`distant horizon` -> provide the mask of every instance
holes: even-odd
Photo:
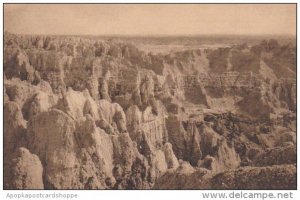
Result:
[[[157,34],[151,34],[153,35],[147,34],[142,35],[120,34],[105,34],[107,35],[101,34],[53,34],[48,34],[28,33],[24,33],[26,34],[19,33],[15,33],[10,31],[4,30],[4,34],[6,32],[10,34],[18,35],[31,36],[76,36],[105,37],[153,37],[153,38],[158,37],[223,37],[221,36],[229,37],[233,36],[252,37],[261,37],[266,36],[285,37],[296,37],[296,34],[248,34],[188,34],[182,35],[184,34],[177,35]]]

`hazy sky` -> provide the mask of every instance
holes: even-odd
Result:
[[[68,5],[62,4],[58,5],[54,4],[43,5],[39,4],[30,4],[26,5],[22,4],[4,4],[4,26],[5,30],[15,33],[30,34],[75,34],[108,35],[112,34],[123,35],[175,35],[198,34],[289,34],[295,35],[296,29],[296,4],[243,4],[223,4],[173,5],[175,4],[167,5],[131,5],[125,4],[113,5],[109,4],[103,5],[87,5],[78,4]]]

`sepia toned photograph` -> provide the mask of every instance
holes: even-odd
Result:
[[[3,3],[3,185],[3,190],[228,190],[297,190],[297,112],[297,42],[297,4],[111,4],[17,4]]]

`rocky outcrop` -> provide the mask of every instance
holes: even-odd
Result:
[[[22,80],[26,80],[31,83],[36,84],[40,82],[40,75],[38,71],[36,71],[32,65],[30,65],[29,59],[25,51],[20,49],[14,48],[7,48],[5,54],[7,56],[5,59],[5,65],[4,72],[7,78],[12,79],[10,78],[16,77],[20,78]]]
[[[186,171],[182,172],[179,167],[177,171],[169,171],[156,182],[155,189],[223,189],[241,189],[239,190],[248,189],[296,189],[296,169],[295,165],[279,165],[281,166],[265,167],[247,167],[239,168],[235,170],[231,170],[215,174],[216,173],[211,173],[206,170],[200,169]]]
[[[164,152],[166,160],[166,161],[168,168],[174,168],[176,169],[179,165],[178,161],[173,151],[172,146],[170,143],[166,143],[164,146]]]
[[[143,112],[136,106],[130,106],[126,112],[126,117],[128,121],[128,129],[130,133],[132,138],[136,141],[142,140],[143,134],[148,141],[155,147],[161,146],[166,142],[168,138],[167,131],[165,124],[166,112],[164,108],[161,103],[157,103],[156,107],[148,106]]]
[[[28,133],[28,137],[32,138],[29,144],[30,150],[34,153],[38,155],[42,162],[44,167],[44,173],[46,174],[44,182],[45,182],[45,187],[50,187],[50,183],[52,188],[69,188],[76,187],[76,185],[72,185],[72,182],[76,182],[73,175],[75,166],[77,165],[75,152],[76,144],[74,140],[73,133],[75,129],[75,123],[73,119],[66,114],[58,110],[54,109],[47,112],[42,113],[32,118],[29,122]]]
[[[139,153],[129,136],[126,132],[120,136],[107,134],[104,130],[96,126],[95,117],[87,113],[86,115],[79,120],[74,116],[79,116],[79,112],[73,112],[72,115],[56,109],[52,109],[47,112],[40,113],[29,121],[28,133],[30,138],[34,138],[28,146],[30,147],[32,152],[36,153],[40,158],[44,166],[44,182],[46,188],[84,188],[89,189],[117,187],[120,183],[128,175],[130,180],[131,169],[135,162],[139,162],[144,161],[140,164],[147,166],[147,163]],[[113,170],[117,167],[122,171],[121,180],[116,180],[113,174]],[[129,187],[126,183],[123,187]],[[136,185],[137,188],[143,185]],[[113,114],[109,112],[106,114]]]
[[[4,140],[6,141],[4,144],[4,153],[5,157],[9,160],[12,155],[17,148],[24,145],[24,141],[25,143],[27,141],[26,136],[26,132],[27,124],[22,115],[21,109],[20,108],[18,104],[14,102],[9,102],[4,105],[4,117],[5,115],[4,122]]]
[[[182,161],[181,160],[180,165],[177,169],[171,169],[169,170],[162,176],[157,180],[154,186],[154,189],[192,189],[194,188],[189,188],[188,184],[196,184],[191,181],[192,178],[194,182],[196,179],[198,183],[201,179],[205,174],[210,173],[209,170],[203,168],[197,169],[193,168],[189,163]]]
[[[102,40],[94,38],[42,36],[21,36],[5,33],[4,42],[4,178],[5,188],[16,189],[149,189],[153,188],[166,189],[224,189],[229,188],[238,189],[281,189],[295,187],[294,166],[296,159],[296,117],[295,50],[292,45],[281,45],[272,40],[249,46],[247,44],[215,49],[190,49],[162,54],[145,53],[126,41],[114,40]],[[259,180],[258,185],[254,184],[253,179]],[[282,185],[277,182],[282,179]]]
[[[199,134],[198,129],[194,123],[188,123],[184,124],[177,116],[174,116],[170,115],[167,120],[168,138],[173,147],[175,155],[179,159],[190,161],[193,165],[196,165],[197,163],[202,157],[201,147],[200,146],[201,138]]]
[[[32,154],[25,148],[18,148],[9,162],[9,168],[6,172],[5,170],[4,181],[5,183],[4,188],[7,189],[44,189],[43,181],[42,177],[43,171],[43,167],[37,155]]]
[[[291,144],[286,144],[289,146],[282,147],[270,148],[263,152],[257,155],[253,161],[253,165],[256,166],[270,166],[274,165],[291,164],[296,163],[296,159],[297,157],[296,152],[296,148],[295,146]]]
[[[84,189],[117,188],[121,189],[138,188],[149,188],[153,183],[156,177],[163,173],[169,168],[173,168],[177,167],[177,160],[168,144],[165,145],[165,152],[161,150],[156,150],[150,143],[148,148],[153,148],[149,153],[144,152],[144,157],[139,151],[135,142],[133,142],[126,130],[126,120],[125,115],[122,109],[118,104],[109,102],[105,100],[99,100],[98,105],[88,96],[81,96],[82,93],[69,90],[64,96],[66,104],[59,104],[58,108],[64,108],[63,111],[56,109],[51,109],[47,112],[42,112],[31,118],[28,127],[28,138],[34,138],[28,145],[32,152],[36,153],[42,161],[44,168],[44,182],[46,188],[73,188]],[[106,127],[104,127],[102,122],[107,125],[115,128],[108,132]],[[131,169],[138,168],[143,171],[138,173]]]
[[[204,167],[209,169],[213,171],[223,171],[228,169],[237,168],[240,164],[240,158],[239,156],[232,145],[230,146],[226,143],[228,143],[224,137],[219,135],[215,132],[209,126],[205,126],[200,129],[202,129],[201,134],[202,141],[201,142],[201,148],[203,155],[203,161],[200,161],[200,167]],[[213,156],[213,158],[210,157]]]
[[[280,166],[269,167],[255,168],[247,167],[240,169],[235,170],[221,173],[216,175],[210,180],[211,184],[210,188],[217,189],[229,189],[233,188],[242,189],[285,189],[290,188],[288,189],[295,188],[296,174],[295,165],[282,165]]]

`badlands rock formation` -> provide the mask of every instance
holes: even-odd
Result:
[[[215,49],[193,49],[154,55],[139,50],[132,44],[120,41],[109,41],[76,37],[42,36],[27,36],[5,33],[4,42],[4,188],[9,189],[292,189],[296,188],[296,50],[295,46],[278,44],[276,40],[264,41],[254,46],[240,45]]]

